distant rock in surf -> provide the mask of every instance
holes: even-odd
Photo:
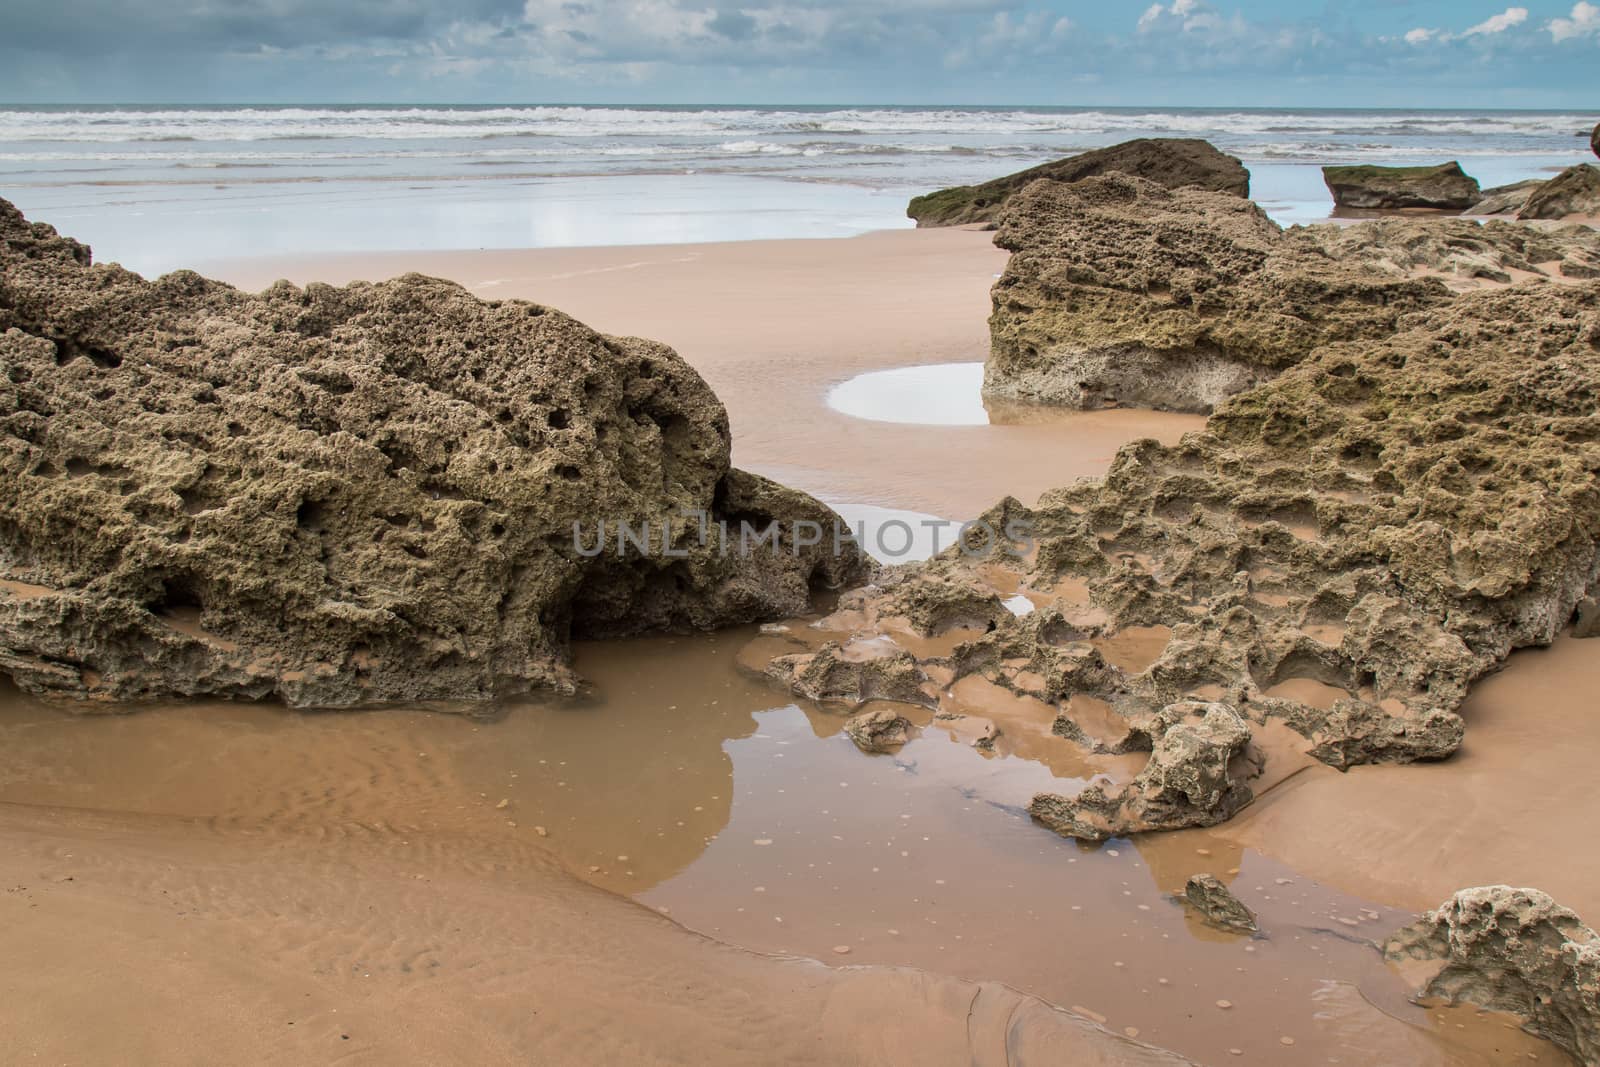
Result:
[[[1324,179],[1337,208],[1389,210],[1417,208],[1448,210],[1463,210],[1470,207],[1482,197],[1476,180],[1465,174],[1457,161],[1428,167],[1332,166],[1323,168]]]
[[[1249,174],[1237,158],[1225,154],[1201,139],[1156,138],[1134,140],[1049,163],[978,185],[949,188],[912,199],[906,213],[922,228],[994,222],[1008,198],[1038,179],[1072,182],[1107,173],[1133,174],[1169,188],[1192,186],[1244,198],[1249,196]]]
[[[1581,164],[1569,168],[1534,191],[1518,214],[1519,219],[1529,220],[1534,219],[1560,220],[1572,217],[1600,218],[1600,167],[1590,164]]]

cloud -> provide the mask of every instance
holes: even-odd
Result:
[[[1546,27],[1555,43],[1560,43],[1570,39],[1600,35],[1600,8],[1584,0],[1580,0],[1572,9],[1569,17],[1558,17],[1551,20]]]
[[[1417,27],[1404,34],[1402,39],[1409,45],[1423,45],[1431,42],[1440,44],[1472,38],[1492,38],[1525,23],[1530,13],[1526,7],[1510,7],[1500,14],[1494,15],[1458,33],[1433,28]],[[1585,3],[1579,6],[1590,6]]]
[[[1463,37],[1492,35],[1499,34],[1526,21],[1529,15],[1528,9],[1523,7],[1511,7],[1501,14],[1495,15],[1461,33]]]
[[[1163,29],[1179,29],[1185,32],[1192,32],[1220,27],[1223,23],[1221,16],[1209,5],[1199,0],[1172,0],[1171,4],[1154,3],[1143,12],[1136,26],[1137,32],[1148,33]]]

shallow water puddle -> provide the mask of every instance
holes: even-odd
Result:
[[[1090,774],[1122,778],[1137,771],[1137,757],[1092,764],[1049,732],[1049,707],[963,690],[968,712],[1005,722],[996,751],[976,749],[970,724],[911,710],[917,736],[894,756],[864,756],[842,733],[844,713],[795,705],[736,664],[751,630],[711,636],[580,645],[577,666],[595,685],[587,700],[516,705],[492,723],[408,708],[361,714],[300,715],[266,706],[195,704],[112,718],[70,716],[14,695],[0,701],[0,802],[201,816],[214,831],[404,834],[419,831],[454,833],[463,841],[510,836],[540,841],[582,877],[666,911],[688,926],[753,949],[810,956],[838,965],[885,963],[1003,981],[1209,1063],[1439,1063],[1562,1062],[1544,1046],[1478,1013],[1425,1011],[1405,1003],[1405,988],[1368,945],[1410,917],[1324,888],[1267,859],[1200,831],[1084,847],[1035,827],[1022,809],[1035,790],[1075,791]],[[1264,937],[1250,939],[1205,927],[1169,896],[1200,870],[1222,876],[1261,917]]]
[[[843,414],[874,421],[930,425],[987,425],[991,421],[981,395],[984,371],[983,362],[969,362],[916,366],[865,373],[834,386],[827,395],[827,406]]]
[[[864,420],[911,425],[952,426],[1017,425],[1037,423],[1068,423],[1081,419],[1084,413],[1067,409],[983,397],[984,363],[978,362],[921,365],[868,372],[835,384],[826,395],[826,405],[836,412]]]

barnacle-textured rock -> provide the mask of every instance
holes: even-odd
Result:
[[[1170,447],[1144,440],[1121,448],[1106,477],[1047,492],[1032,509],[1007,499],[982,517],[992,528],[1026,527],[1034,543],[982,560],[953,549],[848,598],[848,609],[819,625],[859,647],[898,646],[916,661],[895,660],[897,671],[937,683],[918,687],[915,701],[982,715],[953,694],[972,679],[1033,702],[1048,717],[1039,741],[1089,756],[1150,752],[1144,770],[1036,799],[1033,814],[1060,832],[1088,838],[1225,820],[1268,784],[1310,759],[1336,766],[1443,759],[1459,748],[1465,724],[1456,712],[1473,680],[1496,668],[1514,648],[1553,641],[1600,576],[1600,281],[1532,281],[1441,296],[1396,316],[1390,336],[1322,343],[1275,378],[1224,402],[1201,431]],[[962,605],[959,639],[931,649],[887,624],[924,603]],[[1033,610],[976,621],[975,605],[1020,594]],[[1375,239],[1353,234],[1342,241],[1359,258]],[[1429,239],[1450,244],[1453,220]]]
[[[1336,205],[1343,208],[1389,210],[1411,208],[1458,210],[1468,208],[1481,198],[1478,182],[1464,173],[1457,161],[1436,166],[1392,167],[1365,165],[1323,167],[1324,179]]]
[[[1458,289],[1512,281],[1520,273],[1569,281],[1600,277],[1600,251],[1590,231],[1548,231],[1501,222],[1484,225],[1464,220],[1385,219],[1347,228],[1331,224],[1282,230],[1250,201],[1194,189],[1170,190],[1138,178],[1114,175],[1072,183],[1036,182],[1010,201],[995,242],[1014,253],[993,292],[992,346],[983,389],[991,397],[1083,407],[1126,405],[1207,413],[1226,397],[1270,378],[1328,342],[1386,338],[1405,314],[1449,304]]]
[[[1133,174],[1171,188],[1193,186],[1243,198],[1249,196],[1249,173],[1236,158],[1222,153],[1206,141],[1197,139],[1160,138],[1138,139],[1045,164],[975,186],[952,187],[912,199],[906,213],[921,227],[947,226],[982,223],[992,224],[1010,197],[1037,179],[1073,182],[1105,173]]]
[[[1185,886],[1183,899],[1213,925],[1243,932],[1255,932],[1257,928],[1257,919],[1249,908],[1240,901],[1224,883],[1213,875],[1202,873],[1190,877]]]
[[[802,611],[813,586],[840,584],[868,573],[858,552],[793,546],[795,521],[832,522],[832,513],[810,498],[730,467],[728,416],[704,382],[671,350],[650,341],[606,337],[555,311],[522,301],[481,302],[453,283],[413,275],[380,284],[276,286],[252,296],[184,270],[150,281],[114,266],[90,266],[90,250],[0,204],[0,669],[31,692],[119,701],[204,693],[334,707],[395,700],[476,700],[574,683],[566,663],[569,634],[604,635],[738,623]],[[724,552],[717,520],[781,525],[782,549]],[[619,548],[616,521],[653,524],[651,549]],[[595,545],[601,520],[612,524],[601,555],[580,552]],[[671,522],[671,557],[661,550],[662,530]]]
[[[934,701],[927,691],[927,679],[914,656],[886,641],[868,640],[847,645],[831,641],[813,653],[800,653],[776,658],[767,666],[767,673],[800,695],[812,700],[857,705],[873,700],[889,700],[912,704],[932,705]]]
[[[1072,797],[1044,793],[1034,796],[1028,811],[1043,824],[1063,835],[1086,840],[1097,840],[1150,830],[1213,825],[1229,818],[1253,798],[1248,779],[1261,770],[1261,758],[1250,750],[1251,733],[1246,722],[1232,707],[1221,703],[1182,702],[1164,708],[1154,735],[1149,762],[1132,781],[1115,790],[1094,783]]]
[[[1391,938],[1383,948],[1389,959],[1437,962],[1440,966],[1423,987],[1420,995],[1516,1014],[1525,1020],[1526,1029],[1557,1044],[1582,1064],[1600,1064],[1600,936],[1581,922],[1578,916],[1538,890],[1492,886],[1461,890],[1439,908]]]
[[[1590,164],[1580,164],[1564,171],[1532,193],[1518,214],[1519,219],[1561,220],[1573,216],[1593,218],[1600,217],[1600,167]]]

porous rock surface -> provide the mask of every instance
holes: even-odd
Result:
[[[1044,722],[1034,752],[1053,742],[1093,773],[1096,758],[1150,753],[1142,769],[1036,797],[1031,810],[1047,827],[1086,839],[1221,822],[1249,802],[1261,786],[1314,759],[1333,766],[1443,759],[1457,750],[1464,732],[1458,709],[1471,683],[1517,648],[1553,641],[1600,575],[1600,282],[1530,282],[1448,295],[1397,315],[1390,336],[1322,343],[1274,379],[1225,401],[1201,431],[1170,447],[1144,440],[1121,448],[1106,477],[1047,492],[1032,509],[1007,499],[983,517],[990,528],[1032,530],[998,558],[965,542],[930,562],[890,569],[817,625],[831,637],[825,656],[795,651],[773,663],[771,674],[793,686],[817,666],[870,654],[892,664],[896,684],[919,704],[962,710],[958,690],[976,682],[1027,700]],[[1019,617],[1005,603],[1020,593],[1033,606]],[[1019,732],[1008,720],[1001,746]],[[870,695],[892,699],[878,682]]]
[[[1210,874],[1203,873],[1192,876],[1187,880],[1183,896],[1184,900],[1209,922],[1223,928],[1244,932],[1256,932],[1257,921],[1255,916],[1220,879]]]
[[[1461,890],[1439,908],[1388,940],[1383,949],[1390,959],[1434,962],[1440,965],[1422,989],[1421,996],[1511,1013],[1524,1018],[1526,1030],[1551,1041],[1583,1064],[1600,1064],[1600,936],[1542,891],[1500,885]]]
[[[1600,276],[1600,251],[1590,231],[1574,227],[1551,231],[1506,223],[1443,219],[1381,219],[1354,226],[1279,227],[1250,201],[1193,189],[1170,190],[1138,178],[1116,175],[1070,183],[1038,181],[1010,201],[995,242],[1014,253],[993,292],[992,342],[983,391],[993,398],[1088,408],[1123,405],[1207,413],[1226,397],[1269,379],[1328,342],[1384,339],[1406,314],[1449,304],[1458,289],[1511,282],[1520,273],[1570,282]]]
[[[1393,210],[1413,208],[1460,210],[1468,208],[1482,198],[1478,181],[1464,173],[1458,162],[1452,161],[1433,167],[1388,167],[1367,165],[1323,167],[1324,180],[1337,207],[1364,210]]]
[[[845,732],[854,744],[864,752],[876,754],[893,751],[908,742],[911,723],[907,719],[888,709],[880,708],[851,717],[845,724]]]
[[[1600,167],[1590,164],[1582,164],[1567,169],[1533,192],[1519,212],[1519,219],[1560,220],[1575,216],[1593,219],[1600,218]]]
[[[399,700],[475,701],[541,689],[571,690],[568,636],[721,626],[804,611],[811,588],[859,579],[870,567],[853,549],[835,558],[832,546],[726,555],[682,509],[753,524],[833,521],[832,512],[808,497],[730,467],[728,416],[706,384],[670,349],[650,341],[602,336],[555,310],[520,301],[482,302],[452,283],[414,275],[378,284],[277,286],[253,296],[184,270],[148,281],[115,265],[91,265],[90,249],[0,204],[0,669],[29,692],[111,702],[182,696],[278,697],[295,706],[347,706]],[[574,522],[592,548],[600,521],[672,523],[674,552],[618,552],[614,532],[594,559],[578,552]]]
[[[1038,166],[979,185],[955,187],[916,197],[910,202],[907,213],[921,227],[992,224],[1010,197],[1038,179],[1072,182],[1107,173],[1133,174],[1172,188],[1193,186],[1242,198],[1249,197],[1249,174],[1237,158],[1224,154],[1204,140],[1181,138],[1138,139]]]

